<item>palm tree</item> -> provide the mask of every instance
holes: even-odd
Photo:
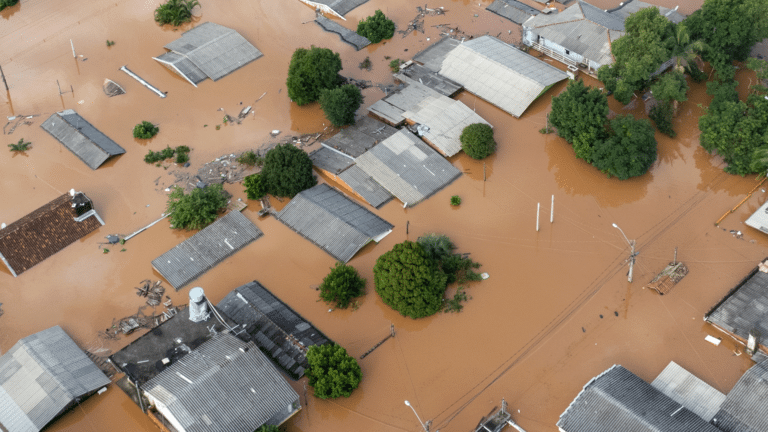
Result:
[[[25,142],[23,138],[21,138],[18,142],[17,144],[9,144],[8,147],[10,147],[10,151],[13,152],[23,152],[29,149],[31,142]]]
[[[707,46],[703,41],[700,40],[690,41],[690,35],[685,24],[681,23],[676,26],[671,55],[676,58],[676,65],[675,69],[682,72],[684,71],[683,60],[687,65],[697,60]]]

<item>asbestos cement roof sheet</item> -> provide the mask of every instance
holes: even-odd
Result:
[[[343,41],[355,47],[358,51],[371,44],[370,40],[349,29],[342,26],[336,22],[321,15],[319,15],[315,21],[318,25],[326,31],[336,33],[340,36]]]
[[[528,106],[549,86],[567,78],[566,73],[491,36],[485,36],[462,43],[448,54],[439,73],[461,84],[469,91],[516,117],[520,117]]]
[[[220,333],[204,343],[185,357],[183,361],[173,364],[144,385],[143,390],[165,406],[171,414],[187,432],[252,432],[267,422],[276,419],[277,425],[298,410],[299,397],[261,351],[252,342],[244,342],[229,333]]]
[[[496,0],[491,4],[486,9],[517,24],[521,24],[533,16],[538,15],[540,11],[516,0]]]
[[[326,171],[332,174],[337,175],[347,169],[354,164],[354,158],[343,154],[324,145],[322,145],[319,149],[315,150],[309,154],[309,157],[315,167]]]
[[[208,76],[201,70],[189,59],[185,56],[172,51],[170,51],[154,59],[171,68],[174,72],[179,73],[188,80],[196,85],[208,78]]]
[[[671,9],[637,0],[626,0],[617,8],[607,11],[623,21],[630,15],[642,9],[650,7],[654,7],[658,8],[661,15],[665,17],[671,22],[677,24],[681,22],[685,19],[685,16],[681,14],[675,9]]]
[[[339,174],[339,179],[345,183],[352,190],[372,206],[378,209],[389,201],[394,197],[390,193],[379,184],[369,175],[363,171],[360,167],[354,165]]]
[[[250,243],[263,235],[262,231],[240,212],[230,210],[230,212],[169,251],[152,261],[152,265],[177,291]]]
[[[355,122],[355,124],[346,128],[324,141],[323,144],[353,158],[356,158],[380,142],[397,132],[397,129],[375,119],[370,117],[365,116]]]
[[[405,111],[402,116],[411,121],[426,127],[419,128],[424,131],[421,136],[434,146],[444,155],[448,157],[455,155],[462,150],[461,143],[459,139],[464,127],[478,123],[491,125],[471,109],[461,102],[442,95],[436,94],[423,100],[409,111]]]
[[[346,263],[361,249],[371,241],[378,241],[392,231],[393,225],[382,219],[335,189],[326,184],[319,184],[296,195],[277,215],[277,219],[302,236],[328,253],[339,261]]]
[[[714,416],[712,423],[724,432],[762,432],[768,430],[768,410],[766,410],[768,398],[768,361],[763,360],[746,371],[728,394],[718,413]]]
[[[0,358],[0,425],[10,432],[38,432],[78,399],[88,395],[102,387],[107,385],[111,382],[65,332],[61,327],[55,326],[22,339]]]
[[[439,93],[425,85],[417,82],[412,82],[401,89],[391,93],[371,106],[368,110],[374,115],[384,119],[392,124],[399,125],[403,123],[405,119],[402,115],[403,112],[410,110],[420,103],[424,99],[431,96],[439,95]]]
[[[705,320],[719,327],[725,331],[732,333],[743,340],[747,340],[752,329],[756,330],[762,335],[768,335],[768,274],[761,272],[756,268],[745,278],[711,311],[705,316]]]
[[[768,200],[763,205],[748,218],[745,223],[749,226],[756,229],[768,234]]]
[[[645,432],[719,432],[717,428],[711,425],[695,414],[621,366],[615,365],[589,382],[561,416],[556,425],[562,430],[569,432],[614,432],[618,431]]]
[[[91,168],[95,170],[108,159],[113,156],[122,154],[126,151],[84,119],[73,110],[69,109],[51,115],[48,119],[41,124],[41,128],[50,134]]]
[[[421,51],[413,57],[413,61],[420,63],[429,70],[436,73],[439,72],[442,67],[443,61],[450,51],[462,43],[458,40],[445,36],[440,40]]]
[[[356,159],[357,166],[370,176],[380,185],[408,206],[413,206],[445,187],[461,175],[460,171],[451,164],[442,156],[423,142],[417,137],[407,130],[403,129]]]
[[[417,63],[413,63],[408,66],[400,69],[398,73],[394,75],[395,79],[403,82],[408,85],[416,83],[422,84],[445,96],[451,97],[463,89],[463,86],[424,67]]]
[[[666,367],[651,384],[655,388],[708,422],[715,416],[724,401],[726,396],[673,361]]]

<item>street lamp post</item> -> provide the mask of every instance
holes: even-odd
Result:
[[[617,224],[613,223],[612,226],[620,231],[625,239],[629,245],[631,249],[631,254],[629,258],[629,265],[628,282],[632,283],[633,279],[633,268],[635,260],[637,253],[635,253],[635,240],[630,241],[627,237],[623,231]]]
[[[406,406],[410,407],[416,416],[418,420],[425,432],[429,432],[429,429],[431,421],[427,421],[427,423],[422,422],[422,421],[420,417],[414,408],[407,399],[404,402]]]

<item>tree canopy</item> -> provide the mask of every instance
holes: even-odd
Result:
[[[362,372],[360,366],[354,358],[348,355],[344,348],[336,344],[326,344],[324,345],[313,345],[308,348],[306,356],[309,366],[306,373],[309,379],[309,385],[313,387],[314,395],[323,399],[342,397],[349,397],[358,386],[362,378]]]
[[[374,266],[374,281],[376,291],[384,302],[402,315],[414,318],[426,317],[439,311],[442,306],[442,300],[447,284],[447,276],[442,272],[420,244],[406,240],[402,243],[397,244],[389,251],[381,255]]]
[[[18,3],[19,0],[0,0],[0,11],[1,11],[7,7],[10,7]]]
[[[299,48],[293,53],[288,72],[287,87],[289,97],[299,105],[304,105],[319,100],[322,90],[331,89],[338,87],[340,80],[338,73],[342,68],[339,54],[325,48],[320,48],[312,46],[311,49]]]
[[[339,308],[343,309],[347,308],[351,300],[363,294],[366,282],[364,278],[360,277],[356,269],[351,266],[338,261],[325,278],[319,288],[320,292],[320,298],[326,302],[335,304]]]
[[[347,84],[337,88],[323,90],[320,94],[320,105],[324,112],[326,117],[333,125],[338,127],[347,125],[354,124],[355,120],[355,113],[362,103],[363,97],[359,88],[352,84]]]
[[[550,123],[557,128],[558,135],[573,145],[576,156],[590,163],[592,162],[592,146],[598,141],[604,140],[606,136],[606,130],[605,126],[608,113],[608,105],[606,95],[599,90],[585,85],[581,80],[572,80],[561,94],[552,98],[552,108],[549,118]]]
[[[660,78],[650,87],[654,97],[659,100],[668,102],[674,100],[674,101],[683,102],[687,100],[687,92],[689,88],[684,74],[678,70],[674,70],[660,76]]]
[[[279,432],[279,430],[278,426],[272,425],[267,425],[265,424],[258,428],[255,432]]]
[[[618,116],[610,121],[610,136],[605,140],[597,141],[594,148],[593,157],[595,167],[610,176],[615,176],[622,180],[642,175],[646,172],[657,158],[657,143],[654,136],[654,129],[647,120],[637,120],[631,115]]]
[[[143,121],[136,125],[133,130],[133,134],[134,138],[141,139],[149,139],[155,136],[159,132],[159,128],[151,123],[147,121]]]
[[[456,247],[446,235],[434,233],[429,233],[417,238],[417,243],[422,246],[429,258],[438,265],[438,267],[447,277],[447,285],[456,282],[463,283],[469,281],[476,281],[481,280],[480,275],[472,270],[479,268],[480,264],[473,261],[469,258],[455,252]]]
[[[460,136],[460,142],[465,153],[474,159],[482,159],[494,153],[496,147],[496,143],[493,136],[493,130],[489,125],[482,123],[477,123],[466,126],[463,130]]]
[[[385,39],[389,39],[394,36],[395,28],[395,23],[386,17],[381,10],[376,10],[374,15],[368,17],[358,23],[357,29],[357,33],[371,41],[371,43],[377,43]]]
[[[312,169],[312,162],[307,153],[289,143],[278,145],[267,152],[260,176],[268,193],[275,196],[293,197],[298,193],[315,185],[316,181]]]
[[[154,15],[155,21],[162,25],[165,24],[171,24],[175,26],[191,21],[192,17],[192,11],[195,7],[200,5],[197,0],[168,0],[166,3],[162,4],[155,10]]]
[[[224,192],[221,184],[215,184],[200,188],[195,188],[189,194],[185,194],[183,189],[179,187],[174,187],[168,198],[166,213],[171,213],[170,218],[170,223],[174,229],[199,230],[213,222],[217,217],[219,212],[226,207],[228,199]]]
[[[264,197],[268,193],[267,186],[265,181],[265,177],[260,174],[262,173],[257,173],[248,176],[244,178],[243,183],[246,189],[245,190],[247,198],[253,200],[258,200]]]

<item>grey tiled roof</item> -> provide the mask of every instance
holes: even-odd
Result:
[[[485,36],[462,43],[448,54],[439,73],[463,85],[465,89],[517,117],[521,116],[525,110],[541,93],[546,87],[567,78],[566,73],[491,36]]]
[[[516,0],[496,0],[490,5],[486,9],[503,17],[517,24],[521,24],[531,17],[539,14],[539,10],[529,6]]]
[[[336,33],[340,36],[343,41],[355,47],[358,51],[371,44],[370,40],[360,35],[353,31],[342,26],[336,22],[329,19],[321,15],[316,18],[315,22],[319,25],[326,31]]]
[[[655,388],[708,422],[713,418],[718,411],[726,396],[688,371],[672,361],[666,367],[651,384]]]
[[[343,16],[355,8],[367,2],[369,0],[301,0],[302,2],[307,3],[314,6],[320,5],[324,5],[328,7],[338,14],[338,15]]]
[[[324,145],[322,145],[319,149],[315,150],[309,154],[309,157],[315,167],[327,171],[332,174],[337,175],[347,169],[354,164],[354,158],[332,149]]]
[[[108,159],[113,156],[125,153],[124,149],[90,124],[73,110],[69,109],[53,114],[42,123],[41,127],[54,137],[91,168],[95,170]]]
[[[182,34],[180,38],[166,45],[165,48],[188,59],[191,65],[181,62],[177,59],[171,58],[173,64],[181,66],[178,70],[184,77],[195,84],[199,82],[199,70],[214,81],[227,75],[262,56],[260,51],[234,30],[211,22],[206,22]],[[169,58],[160,56],[155,59],[169,61]],[[190,73],[189,77],[185,73]]]
[[[360,167],[354,165],[339,174],[339,179],[343,181],[347,186],[372,206],[377,209],[391,200],[393,196],[369,175],[363,171]]]
[[[672,9],[647,3],[639,0],[626,0],[620,4],[620,6],[614,9],[607,11],[623,21],[630,15],[642,9],[650,7],[655,7],[659,9],[661,15],[666,17],[670,21],[676,24],[682,22],[685,16],[679,13],[676,9]]]
[[[407,130],[403,129],[356,159],[357,165],[394,196],[409,206],[413,206],[445,187],[461,175],[460,171],[447,161],[439,154]]]
[[[768,372],[768,365],[765,360],[754,365],[741,377],[733,388],[728,394],[721,408],[712,421],[722,432],[763,432],[768,430]]]
[[[325,184],[319,184],[298,194],[275,216],[283,223],[340,261],[346,263],[363,247],[372,240],[378,241],[391,230],[393,226],[335,189]]]
[[[177,291],[250,243],[263,235],[262,231],[240,212],[230,210],[230,212],[169,251],[152,261],[152,265]]]
[[[572,432],[720,432],[712,426],[696,415],[623,367],[615,365],[590,381],[561,416],[556,425],[565,431]]]
[[[245,333],[238,333],[239,337],[252,341],[276,364],[282,368],[294,379],[300,379],[309,366],[305,354],[306,348],[312,345],[322,345],[331,342],[326,336],[268,290],[257,281],[252,281],[233,290],[218,303],[217,308],[236,323],[244,327]],[[299,341],[299,346],[292,341]]]
[[[291,415],[298,407],[299,397],[272,365],[253,343],[245,343],[227,332],[215,336],[184,357],[183,361],[173,364],[144,385],[143,391],[164,405],[187,432],[252,432],[269,421],[277,423]],[[295,403],[297,408],[291,408]]]
[[[768,335],[768,274],[761,272],[756,268],[745,278],[712,310],[705,316],[705,320],[737,336],[746,341],[748,339],[750,330],[755,329],[762,335]]]
[[[77,399],[87,395],[111,382],[63,330],[60,326],[55,326],[20,340],[4,355],[0,358],[0,424],[11,432],[37,432],[59,415]]]
[[[353,158],[356,158],[375,145],[397,132],[397,129],[370,117],[365,116],[356,121],[354,125],[349,126],[323,142],[323,144],[339,151]]]
[[[419,63],[429,70],[436,73],[441,70],[443,61],[448,53],[450,52],[461,43],[460,41],[446,36],[445,37],[416,54],[413,58],[414,61]]]

